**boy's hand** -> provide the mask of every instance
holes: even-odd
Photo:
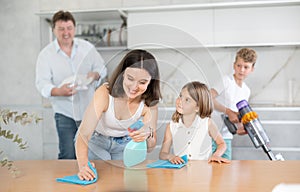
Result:
[[[226,114],[228,115],[229,120],[233,123],[239,123],[239,118],[238,117],[239,113],[237,112],[235,112],[227,108],[226,110]]]
[[[242,123],[238,123],[237,125],[238,127],[236,133],[239,135],[243,135],[247,134],[247,132],[244,128],[243,124]]]

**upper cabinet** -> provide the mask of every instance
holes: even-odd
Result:
[[[270,6],[266,5],[261,7],[241,7],[237,8],[215,9],[214,12],[214,45],[259,45],[291,45],[295,44],[300,45],[300,5],[284,5],[279,4]]]
[[[128,12],[128,47],[131,48],[138,46],[153,48],[183,47],[198,47],[204,45],[211,45],[214,41],[214,36],[213,32],[214,28],[213,17],[213,10],[166,10],[162,11]]]
[[[171,48],[216,47],[264,46],[300,46],[300,0],[286,0],[284,1],[242,1],[217,3],[178,5],[147,7],[138,7],[114,9],[71,11],[74,15],[77,22],[76,32],[76,36],[87,40],[91,42],[99,49],[103,50],[133,48]],[[50,13],[42,13],[38,13],[41,19],[41,26],[42,46],[46,45],[49,41],[54,40],[49,22],[54,12]]]
[[[254,1],[252,2],[239,2],[202,4],[183,6],[153,7],[128,10],[128,48],[141,47],[177,47],[218,47],[253,46],[289,46],[300,45],[300,1]]]

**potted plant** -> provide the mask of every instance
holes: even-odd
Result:
[[[0,139],[5,139],[9,140],[17,145],[20,150],[24,150],[29,147],[28,146],[26,141],[23,141],[22,137],[18,134],[14,133],[9,129],[9,125],[12,123],[18,124],[22,126],[22,127],[28,125],[26,124],[35,123],[37,124],[42,118],[39,117],[35,114],[29,114],[26,112],[21,113],[7,109],[0,109]],[[16,166],[14,166],[13,161],[9,160],[4,153],[3,148],[2,150],[0,146],[0,159],[1,167],[7,167],[13,177],[17,177],[19,174],[19,172]]]

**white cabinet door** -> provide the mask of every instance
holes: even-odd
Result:
[[[178,9],[174,10],[157,11],[153,10],[133,11],[128,11],[128,47],[133,48],[137,46],[144,47],[170,47],[174,48],[191,47],[199,47],[203,46],[210,47],[243,46],[253,46],[294,45],[300,45],[300,5],[284,5],[241,6],[235,7],[225,6],[227,7],[215,7],[191,9],[182,10]]]
[[[292,44],[296,42],[300,43],[300,6],[284,6],[280,7],[259,7],[241,8],[215,9],[215,30],[214,32],[216,45],[229,45],[240,44],[269,45]]]
[[[183,11],[163,11],[141,12],[129,12],[128,17],[128,47],[133,48],[137,46],[146,48],[147,47],[197,47],[213,43],[213,23],[212,10],[187,10]]]

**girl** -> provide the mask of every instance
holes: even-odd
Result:
[[[185,162],[181,157],[183,155],[187,155],[190,160],[203,160],[208,159],[208,162],[229,163],[230,161],[221,157],[226,149],[226,145],[215,124],[210,118],[210,116],[213,110],[213,105],[210,93],[206,85],[196,81],[187,84],[183,87],[179,96],[176,101],[176,112],[172,115],[172,120],[166,127],[163,144],[159,155],[160,159],[169,161],[174,164],[180,164]],[[211,147],[211,137],[216,142],[218,147],[215,153],[211,155],[212,148]],[[174,154],[170,153],[171,146],[173,146]]]
[[[127,143],[132,139],[136,142],[147,141],[148,151],[150,151],[155,147],[156,143],[157,104],[161,97],[160,88],[159,72],[156,60],[149,52],[142,50],[133,50],[127,53],[114,72],[108,84],[103,85],[97,89],[94,98],[86,110],[85,115],[79,130],[76,142],[76,153],[79,170],[78,177],[83,180],[92,180],[95,176],[93,172],[88,165],[88,159],[102,159],[100,160],[122,159],[124,149]],[[127,129],[133,123],[141,118],[143,119],[144,127],[138,130],[129,133]]]

